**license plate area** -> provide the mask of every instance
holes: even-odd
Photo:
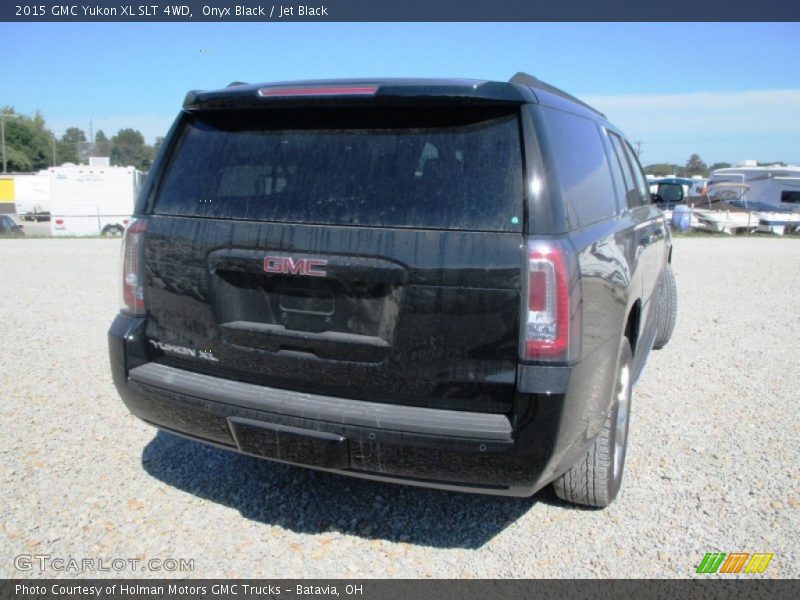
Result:
[[[239,450],[246,453],[264,458],[323,468],[344,469],[349,467],[349,451],[347,439],[337,434],[270,423],[237,417],[229,417],[228,422],[234,439]]]
[[[279,307],[282,312],[295,313],[324,316],[330,316],[334,314],[335,310],[335,300],[333,295],[329,292],[295,288],[285,288],[279,293],[278,303]]]

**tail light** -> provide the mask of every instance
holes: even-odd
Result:
[[[547,241],[531,241],[528,247],[528,265],[526,297],[527,303],[525,313],[523,335],[523,358],[530,360],[542,360],[559,361],[568,359],[570,342],[570,327],[568,273],[565,255],[560,243]]]
[[[126,312],[133,315],[145,315],[145,308],[143,292],[143,268],[144,240],[147,224],[147,219],[131,219],[125,233],[122,249],[122,280],[123,288],[122,309]]]

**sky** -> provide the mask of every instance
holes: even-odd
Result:
[[[70,125],[89,131],[89,123],[111,136],[124,126],[139,129],[150,143],[169,128],[188,90],[220,88],[232,81],[260,82],[315,78],[382,77],[457,77],[504,80],[523,70],[576,96],[598,108],[634,142],[641,142],[642,163],[673,162],[683,165],[692,152],[707,162],[784,161],[800,165],[800,23],[567,23],[0,23],[5,57],[0,62],[0,104],[30,115],[38,109],[58,136]]]

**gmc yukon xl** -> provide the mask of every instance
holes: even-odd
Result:
[[[111,368],[117,389],[132,414],[161,429],[255,456],[365,478],[479,493],[528,496],[550,483],[566,501],[602,508],[613,500],[621,486],[633,388],[651,349],[668,343],[676,319],[676,294],[670,233],[660,212],[651,202],[645,177],[628,141],[603,115],[573,97],[528,75],[518,73],[509,82],[405,79],[310,81],[252,85],[236,83],[220,90],[189,93],[140,194],[122,246],[122,309],[109,330]]]

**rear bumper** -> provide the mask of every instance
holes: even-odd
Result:
[[[115,384],[129,411],[150,424],[175,433],[246,454],[349,475],[445,489],[516,496],[530,496],[573,463],[588,441],[584,433],[569,426],[570,410],[565,410],[572,374],[570,369],[547,369],[536,376],[529,371],[521,371],[518,387],[531,388],[533,379],[548,389],[544,392],[521,395],[513,416],[402,406],[299,393],[208,376],[148,361],[144,337],[144,320],[119,315],[109,331],[110,358]]]

